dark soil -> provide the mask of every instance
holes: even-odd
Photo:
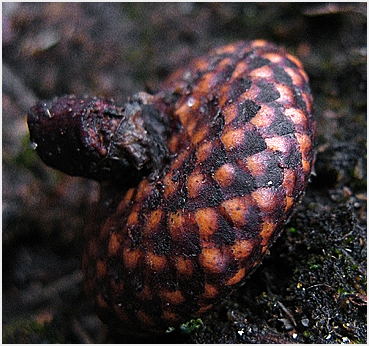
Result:
[[[149,3],[3,3],[3,115],[2,119],[3,141],[3,343],[307,343],[367,343],[366,305],[367,211],[367,8],[366,3],[236,3]],[[81,178],[69,177],[46,167],[29,147],[29,137],[25,119],[28,110],[37,100],[65,94],[110,96],[122,103],[128,96],[140,91],[156,92],[167,75],[192,57],[205,53],[213,47],[239,40],[262,38],[282,45],[301,59],[310,77],[315,99],[317,127],[315,174],[302,202],[267,257],[243,287],[201,320],[194,321],[160,337],[140,340],[116,334],[101,323],[83,293],[83,279],[79,269],[82,247],[81,232],[88,206],[98,198],[98,184]]]

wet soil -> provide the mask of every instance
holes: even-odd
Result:
[[[332,3],[172,3],[129,4],[125,3],[3,3],[3,94],[2,98],[3,180],[3,259],[3,343],[302,343],[367,343],[366,317],[367,197],[367,3],[336,4]],[[315,173],[302,202],[263,262],[240,289],[206,316],[159,337],[147,339],[137,339],[119,335],[102,324],[83,293],[83,278],[79,268],[82,246],[81,232],[89,205],[99,197],[98,184],[85,179],[69,177],[46,167],[29,147],[29,137],[25,119],[28,109],[39,99],[47,99],[65,94],[107,96],[121,102],[138,91],[156,92],[167,75],[193,57],[207,52],[213,47],[239,40],[266,39],[282,45],[301,59],[310,78],[315,100],[317,128]]]

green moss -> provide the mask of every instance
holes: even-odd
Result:
[[[37,160],[37,156],[36,151],[31,149],[30,146],[30,142],[28,133],[22,137],[21,142],[21,147],[19,151],[18,155],[12,157],[10,162],[18,167],[23,167],[27,169],[28,169],[34,165]]]
[[[296,229],[294,227],[290,227],[289,230],[289,231],[291,234],[295,234],[296,233]]]
[[[32,319],[27,320],[20,320],[12,324],[3,326],[3,343],[29,344],[30,343],[64,343],[64,338],[59,330],[51,323],[39,323]]]
[[[347,294],[348,292],[343,288],[341,287],[337,289],[337,293],[342,296]]]
[[[317,264],[314,264],[310,266],[311,271],[312,270],[321,268],[321,266]]]
[[[180,328],[183,333],[188,334],[200,328],[202,324],[202,320],[199,318],[195,319],[192,319],[189,321],[181,325]]]

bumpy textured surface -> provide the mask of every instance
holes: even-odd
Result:
[[[241,42],[217,49],[209,55],[195,61],[187,68],[174,74],[166,83],[163,94],[157,94],[155,102],[158,108],[162,107],[164,94],[169,91],[180,95],[172,114],[173,133],[168,142],[170,152],[176,155],[166,174],[154,181],[142,180],[138,187],[128,190],[114,212],[92,236],[86,250],[83,265],[87,280],[86,289],[96,300],[101,317],[110,324],[133,331],[160,331],[206,312],[221,298],[227,296],[258,263],[300,197],[307,183],[313,160],[312,148],[315,126],[312,116],[312,98],[307,76],[298,60],[284,51],[264,41],[256,41],[249,43]]]
[[[86,290],[96,301],[99,314],[104,321],[111,325],[133,333],[158,332],[202,314],[242,283],[243,279],[255,268],[270,245],[280,232],[284,223],[299,200],[307,183],[313,162],[313,144],[315,125],[312,116],[313,102],[307,76],[299,60],[277,47],[264,41],[237,42],[218,49],[206,56],[193,61],[188,67],[173,74],[158,94],[138,97],[138,113],[143,114],[146,106],[156,113],[166,128],[148,144],[164,139],[165,160],[157,160],[150,175],[144,176],[138,185],[116,195],[114,200],[86,228],[87,243],[83,263],[86,280]],[[39,122],[40,111],[36,109],[34,121]]]

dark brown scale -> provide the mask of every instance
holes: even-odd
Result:
[[[307,76],[300,62],[282,49],[264,41],[240,42],[217,49],[205,57],[195,60],[186,68],[175,72],[155,96],[139,93],[121,108],[109,101],[98,99],[79,100],[73,97],[62,98],[52,103],[38,104],[30,111],[28,119],[32,142],[45,162],[70,174],[80,175],[103,181],[108,180],[116,190],[110,205],[102,203],[93,220],[86,225],[86,248],[83,260],[87,293],[95,299],[100,317],[107,323],[124,331],[136,333],[160,332],[204,313],[242,283],[244,278],[255,268],[270,245],[281,231],[293,208],[298,202],[308,181],[313,162],[313,145],[315,125],[312,115],[312,97]]]

